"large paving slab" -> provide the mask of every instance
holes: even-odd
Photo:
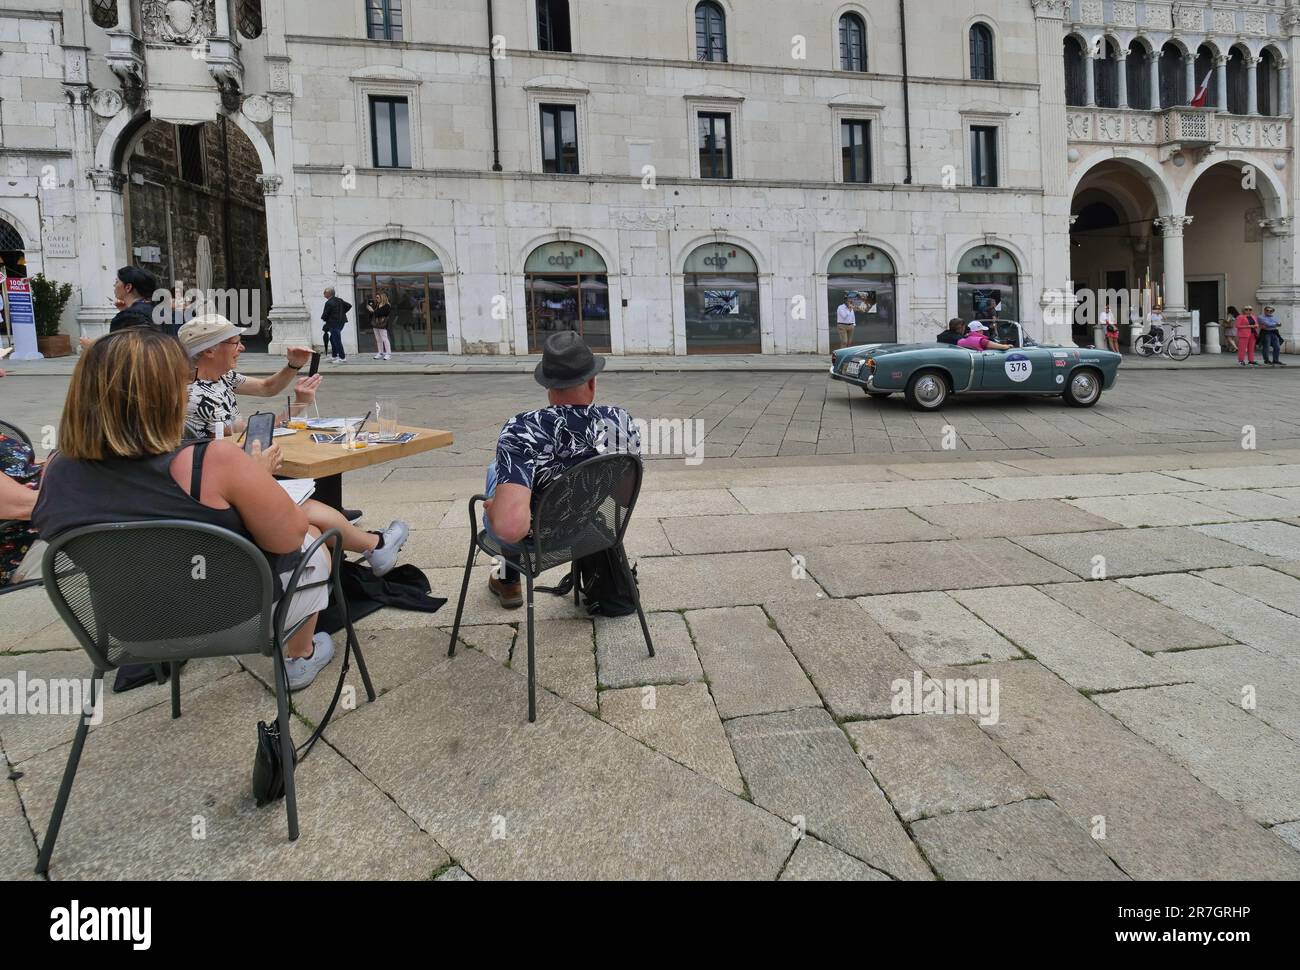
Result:
[[[251,795],[250,774],[257,721],[274,718],[275,700],[251,675],[241,672],[201,687],[188,698],[183,717],[174,721],[164,705],[92,731],[85,749],[52,861],[51,878],[115,880],[156,879],[428,879],[449,861],[447,854],[379,789],[327,744],[318,744],[296,773],[301,838],[289,842],[283,801],[258,809]],[[39,838],[43,837],[68,754],[66,746],[43,753],[25,764],[18,786]],[[296,741],[304,740],[308,730],[299,722],[295,727]],[[194,838],[194,825],[202,824],[204,839]]]
[[[1173,494],[1151,494],[1103,496],[1070,500],[1068,504],[1128,528],[1141,528],[1197,525],[1235,520],[1237,516],[1194,500],[1207,493],[1197,492],[1190,497]]]
[[[958,505],[915,507],[910,510],[922,518],[944,528],[955,538],[986,538],[1093,531],[1119,527],[1113,522],[1058,499],[1030,499],[1019,501],[991,501],[981,504],[977,510]]]
[[[634,615],[616,618],[594,617],[599,685],[603,687],[618,688],[649,684],[682,683],[703,680],[703,672],[684,619],[680,613],[649,613],[647,620],[656,655],[649,657],[638,618]]]
[[[1044,787],[1049,795],[1084,833],[1092,832],[1099,816],[1105,823],[1105,837],[1096,843],[1128,875],[1136,879],[1300,879],[1300,856],[1154,746],[1138,736],[1035,661],[1014,661],[968,668],[969,676],[998,676],[1000,683],[1001,720],[985,729],[1011,758]]]
[[[1259,553],[1293,561],[1300,561],[1300,527],[1284,523],[1271,521],[1258,521],[1204,526],[1198,527],[1195,531],[1239,545]]]
[[[806,556],[808,569],[833,597],[841,597],[1066,581],[1071,576],[1060,568],[1002,538],[987,539],[829,546],[809,549]]]
[[[1300,486],[1300,464],[1286,465],[1268,465],[1248,467],[1193,469],[1170,471],[1169,475],[1187,481],[1219,489],[1274,488]]]
[[[473,652],[467,652],[387,695],[374,710],[363,710],[331,731],[331,741],[478,879],[776,879],[792,848],[789,825],[555,696],[540,693],[537,723],[526,722],[526,683],[521,675]]]
[[[773,603],[767,607],[780,633],[812,681],[828,709],[836,719],[890,716],[891,712],[892,684],[897,679],[911,681],[916,665],[875,622],[851,601],[826,599],[809,603]]]
[[[74,738],[80,715],[75,713],[15,714],[0,714],[0,745],[11,763],[20,764],[41,753],[68,743]],[[87,696],[89,679],[92,672],[90,660],[82,650],[78,651],[0,655],[0,678],[16,685],[21,677],[29,686],[38,681],[44,684],[47,697],[54,686],[50,681],[74,679],[82,682],[77,689],[82,698]],[[165,704],[170,712],[171,686],[152,684],[121,694],[111,692],[116,673],[110,672],[97,692],[103,696],[102,722],[91,726],[89,744],[93,744],[95,735],[103,726],[126,718],[150,707]],[[182,711],[187,710],[188,696],[200,687],[239,672],[239,665],[232,658],[205,658],[188,663],[181,674]]]
[[[1124,691],[1095,697],[1096,702],[1136,733],[1147,739],[1191,771],[1195,776],[1261,823],[1272,824],[1300,819],[1300,774],[1293,769],[1300,764],[1300,746],[1233,704],[1220,700],[1195,683],[1139,690]]]
[[[554,619],[535,621],[534,641],[536,680],[539,687],[552,691],[592,714],[598,710],[594,635],[592,621],[588,619]],[[527,630],[521,627],[512,656],[511,667],[527,676]]]
[[[1300,852],[1300,821],[1296,821],[1273,827],[1271,831]]]
[[[908,823],[920,818],[992,807],[1042,795],[1041,787],[999,749],[971,718],[964,715],[922,715],[844,725],[863,761],[887,795],[897,814]]]
[[[758,606],[689,611],[686,618],[694,639],[699,657],[722,719],[807,707],[820,707],[822,702],[808,677],[763,611]]]
[[[894,542],[949,538],[949,531],[926,522],[904,508],[857,511],[689,517],[664,519],[663,528],[676,552],[690,554],[786,549],[796,552],[815,546],[833,544],[851,535],[855,541]]]
[[[63,624],[43,587],[34,587],[6,594],[0,602],[4,620],[0,625],[0,652],[18,650],[26,652],[34,649],[25,642],[32,635]]]
[[[1263,603],[1294,615],[1300,614],[1300,579],[1276,569],[1262,566],[1232,567],[1199,571],[1195,575],[1238,592],[1248,599]]]
[[[1171,654],[1163,659],[1184,678],[1196,682],[1229,704],[1240,706],[1293,741],[1300,742],[1300,665],[1267,655],[1248,645],[1235,644],[1211,649],[1185,651]]]
[[[822,708],[740,718],[725,725],[738,763],[756,803],[793,823],[802,816],[808,833],[899,879],[927,879],[933,877],[879,788],[831,717]]]
[[[1242,547],[1187,528],[1152,528],[1045,536],[1022,537],[1012,540],[1027,549],[1085,579],[1101,579],[1260,563],[1265,557]],[[1099,565],[1104,567],[1104,574],[1099,574]]]
[[[878,483],[854,483],[819,485],[776,485],[764,487],[737,487],[730,490],[749,512],[760,514],[893,508],[947,504],[972,504],[987,501],[988,494],[961,482],[949,481],[905,481]]]
[[[1134,472],[1114,474],[1080,474],[1033,476],[972,480],[970,484],[1003,500],[1044,499],[1068,499],[1098,496],[1133,495],[1148,493],[1166,493],[1202,490],[1204,486],[1153,472]]]
[[[639,497],[636,508],[636,515],[657,518],[689,516],[727,515],[746,511],[727,489],[693,489],[668,492],[645,492]]]
[[[908,655],[923,667],[977,663],[990,660],[1003,660],[1023,657],[1021,651],[945,592],[920,592],[863,597],[857,600],[858,605],[868,613]]]
[[[1241,490],[1209,491],[1195,494],[1197,502],[1232,514],[1234,518],[1251,519],[1275,519],[1300,516],[1300,493],[1300,488],[1271,493],[1259,490]]]
[[[38,879],[34,871],[37,859],[37,850],[14,783],[0,776],[0,881],[33,881]],[[5,760],[0,756],[0,769]]]
[[[1084,831],[1049,800],[1037,799],[982,810],[957,813],[917,821],[910,828],[935,870],[946,880],[1123,880],[1127,878]]]
[[[460,643],[470,646],[492,657],[504,666],[510,663],[512,647],[516,641],[517,631],[515,627],[502,624],[471,626],[462,624],[458,633]],[[445,643],[435,640],[434,645],[440,654],[445,654]],[[451,631],[451,627],[439,628],[449,641]]]
[[[808,576],[794,578],[798,570],[790,554],[772,551],[644,559],[639,564],[639,585],[644,609],[648,611],[681,610],[756,604],[775,601],[816,599],[824,594],[816,581]]]
[[[1127,579],[1120,581],[1125,585],[1205,624],[1220,630],[1237,641],[1248,644],[1267,654],[1295,662],[1300,660],[1300,619],[1259,602],[1244,602],[1240,593],[1194,575],[1163,575]]]
[[[1041,591],[1098,626],[1112,633],[1141,650],[1149,653],[1220,645],[1232,642],[1231,638],[1219,631],[1184,615],[1114,581],[1094,581],[1040,586]]]
[[[791,858],[780,876],[780,881],[890,881],[889,876],[811,836],[805,836],[798,843]]]
[[[1177,679],[1175,674],[1158,659],[1149,656],[1035,589],[1020,587],[995,591],[955,591],[952,596],[987,623],[1074,687],[1094,691],[1167,683]]]
[[[736,795],[744,794],[744,785],[708,687],[700,682],[693,684],[607,690],[600,693],[600,713],[601,719],[664,755],[709,779]]]

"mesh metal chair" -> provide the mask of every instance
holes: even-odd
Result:
[[[469,500],[471,540],[448,653],[453,656],[474,561],[478,549],[495,558],[517,557],[519,571],[525,577],[528,663],[529,722],[536,720],[533,580],[549,569],[569,563],[574,580],[575,604],[579,599],[575,560],[612,547],[625,567],[630,569],[622,541],[642,485],[643,461],[636,455],[612,454],[591,458],[567,470],[542,492],[533,516],[530,537],[518,546],[500,544],[480,528],[475,506],[489,497],[479,494]],[[650,657],[655,655],[653,645],[635,583],[633,587],[637,612]]]
[[[46,590],[55,607],[93,662],[91,704],[106,672],[128,663],[170,664],[172,718],[181,717],[179,664],[192,658],[261,654],[273,658],[289,838],[295,841],[299,835],[286,675],[282,660],[285,643],[302,625],[285,628],[292,593],[299,590],[303,571],[320,544],[341,538],[335,529],[322,534],[308,549],[293,572],[278,603],[274,595],[274,578],[265,554],[245,537],[209,524],[175,520],[92,525],[71,530],[50,542],[42,562]],[[35,871],[46,874],[89,729],[89,717],[81,717]],[[376,696],[349,618],[347,635],[370,702]],[[344,603],[341,578],[342,541],[333,541],[331,582],[337,602]]]
[[[29,436],[21,429],[16,426],[2,420],[0,420],[0,434],[21,440],[34,450],[32,442]]]

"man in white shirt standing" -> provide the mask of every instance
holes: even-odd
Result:
[[[842,348],[851,345],[856,326],[856,313],[850,305],[846,296],[839,305],[836,312],[836,324],[839,332]]]

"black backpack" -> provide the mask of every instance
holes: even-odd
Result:
[[[627,616],[636,612],[636,567],[628,569],[614,548],[609,548],[580,558],[575,561],[579,592],[583,595],[588,614],[609,617]],[[537,587],[537,591],[566,596],[573,592],[574,585],[572,572],[557,587]]]

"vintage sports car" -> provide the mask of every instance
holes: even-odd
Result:
[[[1073,407],[1092,407],[1115,382],[1122,355],[1107,350],[1073,347],[1041,346],[1027,336],[1018,322],[992,320],[988,336],[995,342],[1011,345],[1012,349],[977,351],[941,343],[872,344],[833,350],[830,378],[859,386],[869,395],[880,399],[901,391],[912,408],[925,411],[939,410],[953,394],[1004,394],[1058,396]]]

